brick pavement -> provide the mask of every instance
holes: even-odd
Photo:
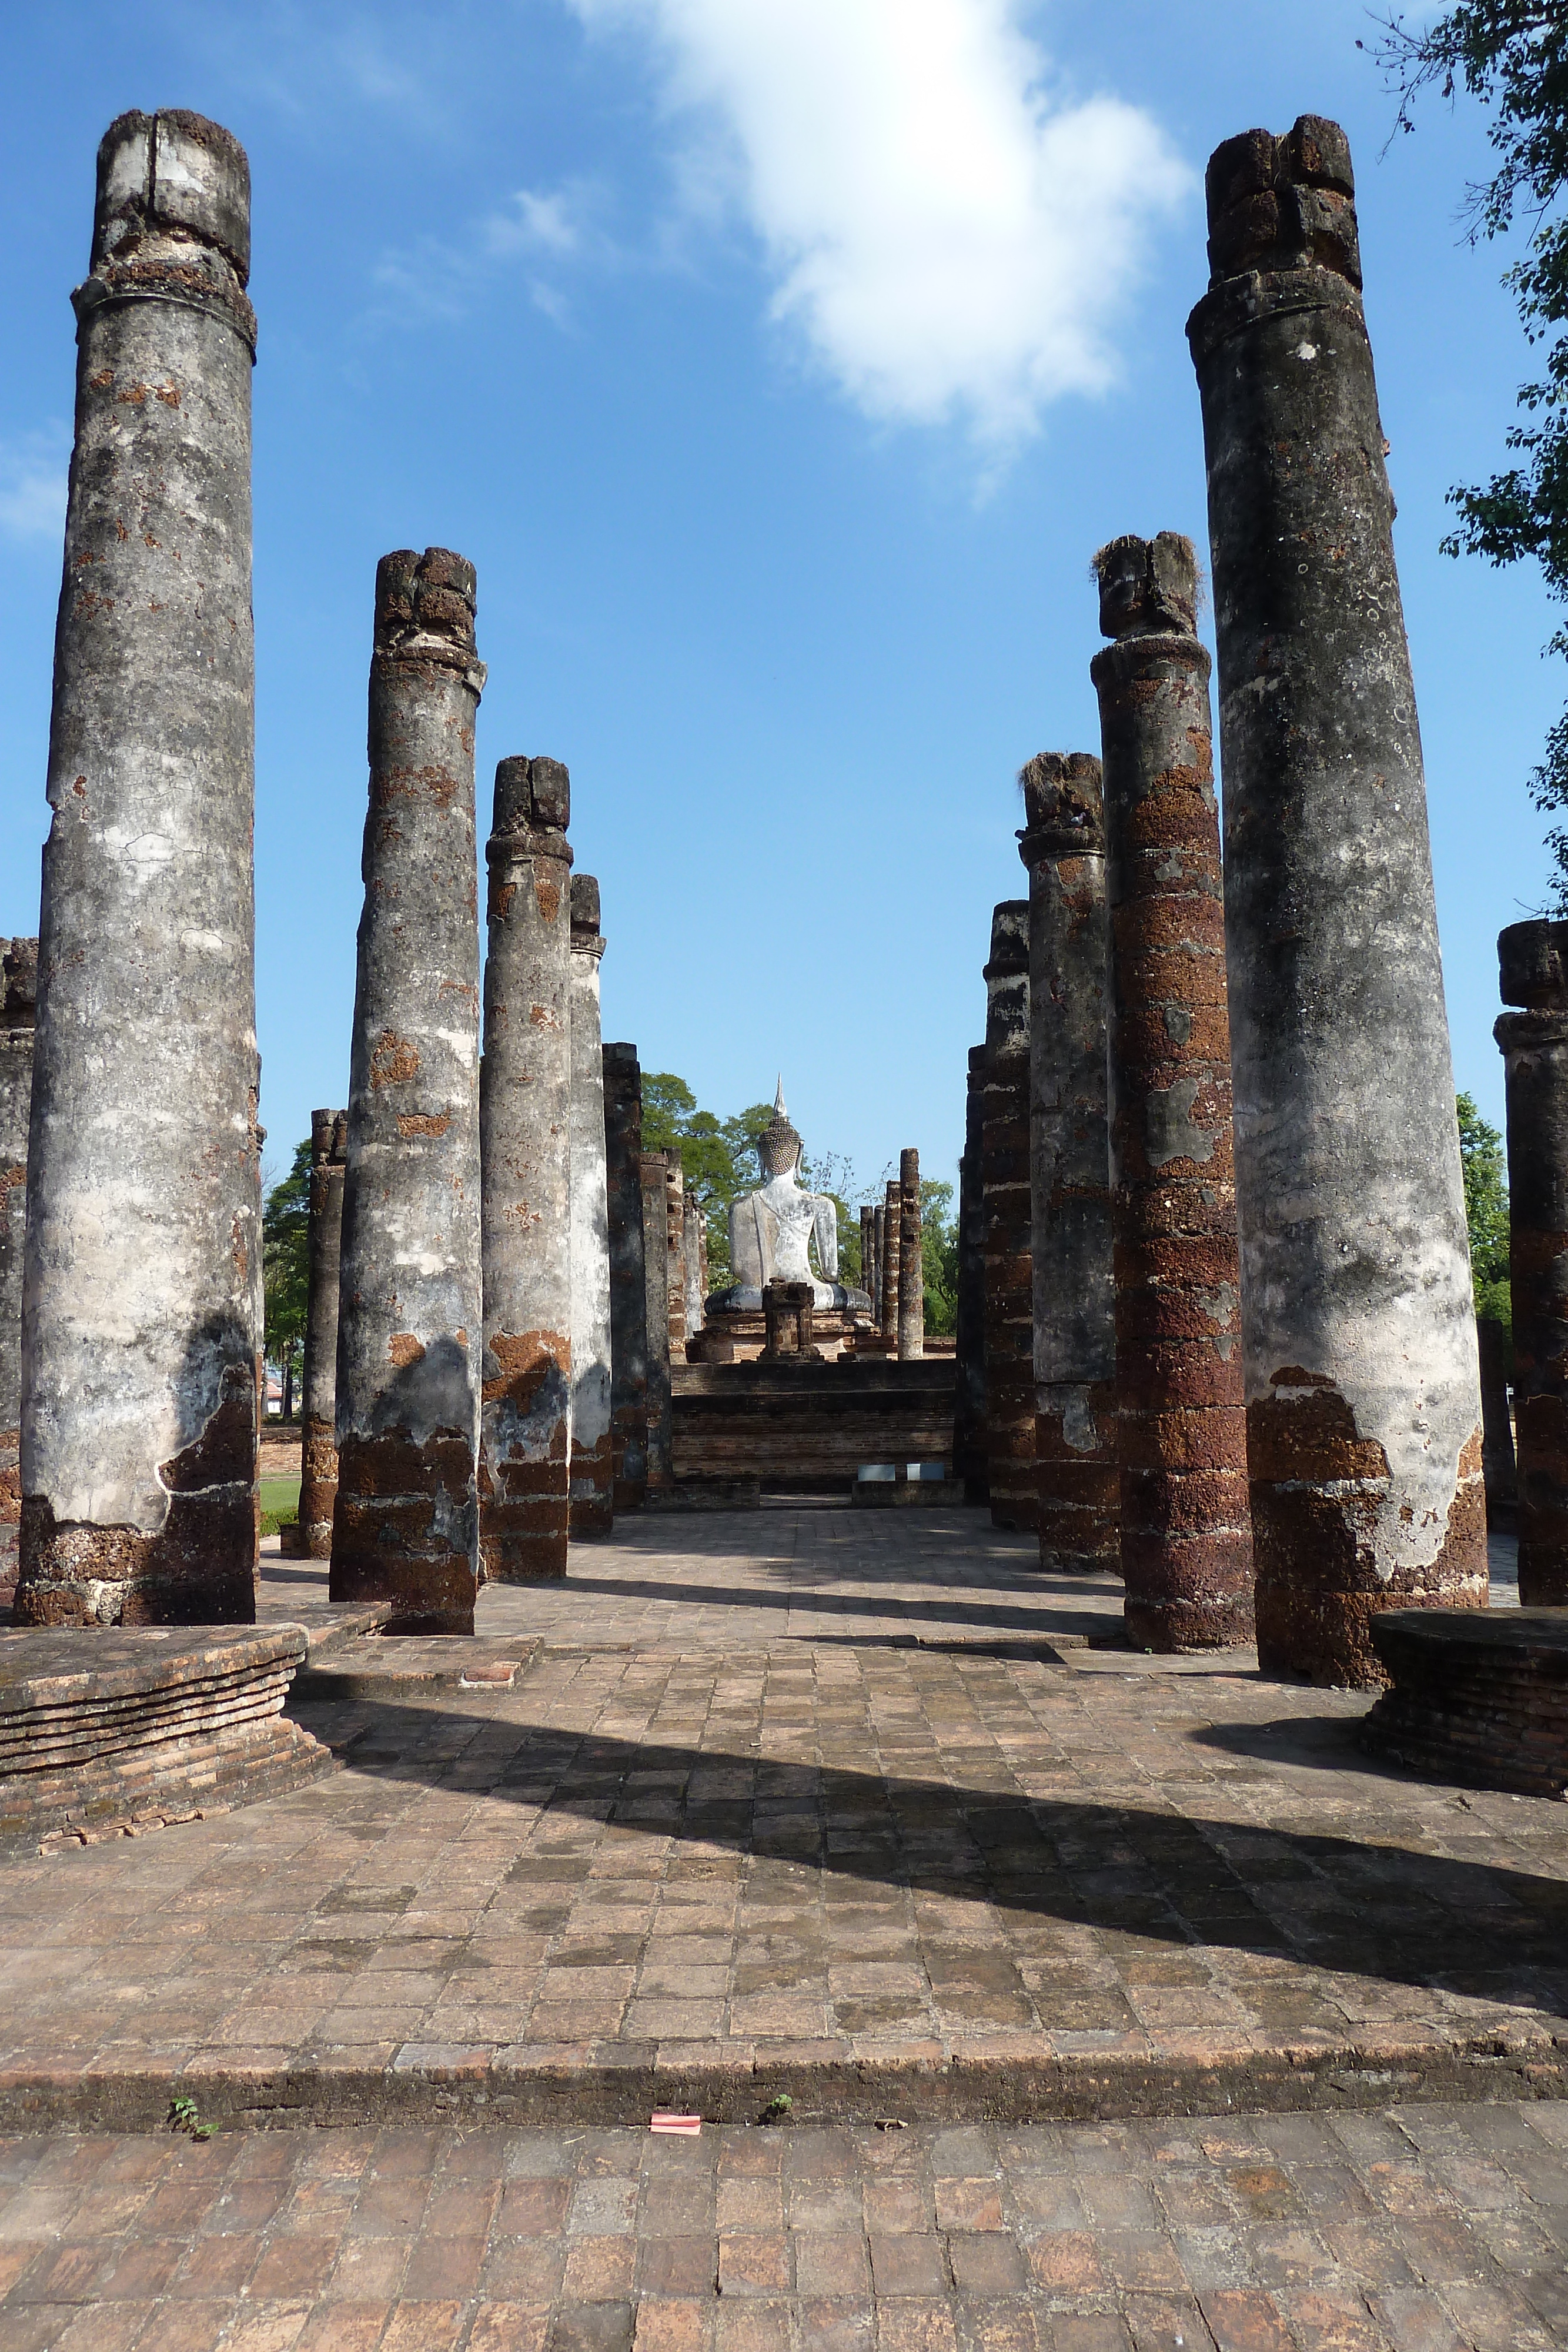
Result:
[[[1146,2125],[708,2130],[695,2142],[622,2130],[365,2130],[0,2141],[0,2352],[1538,2352],[1568,2339],[1568,2105],[1397,2108],[1383,2116],[1195,2117]]]
[[[1353,1738],[1365,1698],[1262,1683],[1244,1654],[1173,1663],[1062,1643],[1061,1619],[1105,1614],[1103,1592],[1040,1596],[1033,1637],[1020,1539],[996,1540],[977,1516],[800,1514],[639,1528],[634,1545],[595,1546],[566,1591],[486,1593],[488,1633],[528,1656],[512,1687],[403,1691],[298,1708],[346,1769],[297,1795],[141,1839],[16,1864],[0,1874],[0,2120],[147,2125],[183,2089],[222,2115],[287,2109],[324,2123],[455,2111],[516,2121],[626,2121],[666,2103],[742,2122],[776,2089],[842,2116],[1132,2115],[1222,2103],[1291,2106],[1561,2088],[1568,2035],[1568,1816],[1562,1804],[1430,1786],[1361,1758]],[[606,1622],[630,1582],[667,1588],[633,1607],[689,1611],[699,1637],[656,1643]],[[706,1638],[748,1578],[773,1640],[724,1650]],[[824,1592],[887,1629],[834,1643],[818,1625]]]

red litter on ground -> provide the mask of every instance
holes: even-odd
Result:
[[[655,2133],[671,2133],[690,2136],[700,2135],[703,2120],[700,2116],[655,2111],[651,2117],[650,2129]]]

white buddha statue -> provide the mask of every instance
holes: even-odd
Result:
[[[730,1247],[734,1282],[713,1303],[727,1307],[759,1309],[765,1285],[774,1280],[811,1284],[816,1309],[869,1309],[869,1297],[838,1283],[837,1209],[832,1198],[804,1192],[797,1179],[803,1141],[788,1118],[779,1079],[772,1121],[756,1141],[764,1181],[759,1190],[737,1199],[730,1210]],[[808,1254],[814,1240],[818,1264],[814,1272]]]

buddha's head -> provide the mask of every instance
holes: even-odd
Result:
[[[784,1103],[780,1077],[777,1090],[773,1118],[757,1139],[757,1149],[765,1182],[791,1173],[798,1168],[802,1150],[802,1139],[789,1121]]]

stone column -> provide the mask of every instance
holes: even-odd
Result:
[[[311,1114],[311,1170],[308,1234],[308,1307],[302,1383],[302,1443],[299,1522],[304,1557],[329,1560],[339,1465],[335,1439],[335,1402],[342,1213],[347,1147],[348,1112],[319,1108]]]
[[[1478,1337],[1483,1420],[1483,1470],[1489,1528],[1514,1529],[1517,1525],[1517,1471],[1515,1447],[1509,1406],[1507,1362],[1507,1333],[1501,1320],[1489,1317],[1478,1318]]]
[[[35,1625],[246,1621],[254,1618],[257,1528],[256,1260],[260,1249],[253,886],[254,718],[250,453],[255,317],[245,293],[249,249],[249,166],[231,134],[201,117],[175,110],[119,117],[100,143],[90,274],[72,297],[78,326],[75,431],[57,634],[47,789],[54,819],[44,856],[25,1276],[19,1618]]]
[[[1207,172],[1212,284],[1188,323],[1204,409],[1226,810],[1225,862],[1251,1504],[1256,1532],[1260,1657],[1265,1670],[1368,1687],[1382,1679],[1366,1620],[1385,1606],[1484,1604],[1487,1579],[1477,1346],[1417,723],[1391,536],[1393,508],[1362,303],[1350,154],[1338,126],[1306,116],[1282,139],[1252,131],[1218,149]]]
[[[866,1286],[873,1304],[873,1320],[879,1334],[883,1327],[883,1302],[884,1277],[885,1243],[885,1202],[873,1204],[873,1219],[874,1283]]]
[[[1102,714],[1112,992],[1109,1053],[1121,1549],[1126,1623],[1134,1641],[1160,1654],[1236,1644],[1252,1637],[1252,1566],[1242,1388],[1220,843],[1212,779],[1208,695],[1209,656],[1195,635],[1197,562],[1188,541],[1166,532],[1153,541],[1116,539],[1096,556],[1103,633],[1115,638],[1091,664]]]
[[[1119,1570],[1114,1307],[1108,1134],[1107,1021],[1109,983],[1103,796],[1099,759],[1085,753],[1042,753],[1020,772],[1027,822],[1019,844],[1030,877],[1031,1260],[1041,1569],[1061,1573]]]
[[[497,766],[493,831],[486,845],[488,944],[485,973],[485,1045],[480,1080],[484,1276],[484,1379],[480,1474],[480,1546],[486,1579],[512,1584],[565,1576],[567,1565],[573,1362],[571,917],[569,773],[554,759],[512,757]]]
[[[900,1263],[897,1353],[901,1360],[919,1360],[925,1357],[923,1234],[918,1152],[914,1148],[901,1150],[899,1188],[901,1206],[899,1234]]]
[[[985,1047],[971,1048],[967,1064],[965,1148],[959,1162],[958,1251],[955,1352],[956,1363],[954,1475],[962,1483],[966,1503],[987,1503],[987,1446],[985,1430],[985,1229],[983,1172],[983,1134]]]
[[[481,1355],[477,910],[476,895],[475,717],[486,673],[475,652],[475,570],[461,556],[435,548],[390,553],[378,565],[369,724],[370,793],[362,860],[365,902],[359,930],[342,1223],[335,1408],[339,1464],[329,1590],[334,1601],[391,1601],[398,1631],[471,1633],[478,1568],[476,1478]]]
[[[1508,926],[1498,938],[1503,1002],[1521,1008],[1500,1016],[1495,1032],[1505,1063],[1517,1467],[1520,1601],[1529,1607],[1568,1605],[1568,921],[1538,919]]]
[[[875,1210],[871,1205],[862,1205],[860,1210],[861,1252],[861,1267],[860,1286],[873,1302],[873,1317],[877,1298],[876,1239]]]
[[[19,938],[0,940],[0,1605],[8,1604],[17,1578],[21,1488],[19,1465],[22,1302],[28,1129],[34,1049],[37,940]]]
[[[667,1488],[672,1477],[672,1395],[670,1371],[669,1286],[668,1153],[662,1150],[643,1154],[640,1161],[643,1233],[646,1354],[646,1488]]]
[[[901,1270],[902,1188],[896,1181],[886,1182],[883,1215],[883,1247],[881,1271],[882,1322],[885,1354],[896,1355]]]
[[[579,1538],[610,1533],[613,1523],[613,1446],[606,1120],[600,1003],[600,966],[605,943],[600,933],[600,891],[595,877],[574,874],[570,881],[570,1089],[571,1412],[570,1469],[570,1535]]]
[[[688,1340],[699,1335],[704,1328],[706,1287],[704,1278],[705,1240],[703,1212],[695,1192],[683,1192],[685,1331]]]
[[[685,1229],[684,1191],[684,1171],[678,1149],[666,1152],[666,1211],[668,1360],[673,1364],[685,1361],[686,1318]]]
[[[992,1522],[999,1527],[1036,1528],[1040,1516],[1034,1458],[1035,1419],[1029,1131],[1029,909],[1027,901],[1008,901],[996,907],[987,967],[988,1027],[983,1085],[982,1170],[985,1229],[985,1351],[987,1478]]]
[[[603,1046],[606,1134],[612,1352],[612,1410],[614,1474],[613,1504],[616,1511],[643,1507],[647,1479],[648,1373],[644,1249],[641,1171],[641,1076],[634,1045],[612,1044]]]

